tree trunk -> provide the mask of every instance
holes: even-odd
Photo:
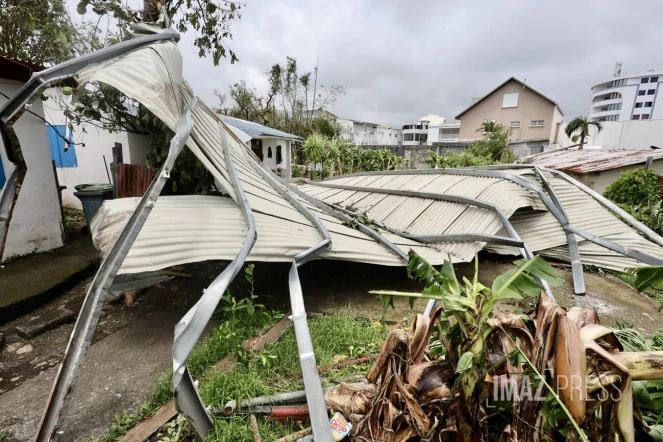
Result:
[[[159,16],[159,9],[157,8],[157,4],[156,0],[143,0],[143,21],[148,23],[156,22]]]
[[[583,135],[581,135],[579,150],[583,150],[583,146],[585,141],[585,136]]]

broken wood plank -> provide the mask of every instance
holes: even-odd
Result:
[[[76,318],[76,314],[72,311],[65,308],[58,308],[34,319],[30,320],[23,324],[16,326],[15,329],[18,335],[26,339],[30,339],[65,324],[74,322]]]
[[[174,276],[186,278],[190,278],[189,279],[193,277],[194,276],[190,273],[179,272],[171,270],[161,270],[161,274],[162,273],[169,276]]]
[[[142,442],[151,436],[161,427],[177,415],[177,411],[173,400],[171,400],[156,411],[153,415],[142,421],[128,432],[127,432],[121,442]]]

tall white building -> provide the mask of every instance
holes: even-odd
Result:
[[[621,69],[619,64],[615,76],[603,79],[592,85],[592,95],[589,116],[590,120],[601,121],[618,121],[663,119],[663,99],[658,98],[659,86],[663,80],[663,70],[653,70],[646,72],[634,74],[621,74]]]

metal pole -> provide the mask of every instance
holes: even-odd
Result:
[[[254,217],[246,196],[235,169],[224,126],[220,122],[219,127],[228,175],[233,188],[238,205],[248,227],[248,232],[244,244],[235,258],[223,272],[213,280],[197,303],[190,309],[175,327],[175,335],[173,347],[173,377],[172,382],[176,409],[182,413],[192,426],[202,441],[213,427],[213,423],[197,391],[196,386],[188,369],[187,364],[189,356],[227,288],[242,267],[257,238]]]
[[[310,415],[311,423],[316,440],[324,442],[332,442],[331,429],[325,401],[307,321],[307,317],[300,280],[298,274],[298,267],[320,255],[331,247],[331,237],[326,228],[315,214],[309,210],[284,188],[279,184],[285,182],[270,170],[268,171],[254,160],[250,155],[247,148],[241,147],[246,159],[257,173],[278,193],[314,225],[322,237],[322,241],[309,249],[294,257],[289,273],[289,290],[292,315],[306,395]]]
[[[179,120],[176,132],[171,141],[168,155],[159,173],[146,192],[100,267],[90,286],[73,330],[44,413],[34,440],[38,442],[48,442],[56,436],[60,420],[63,418],[66,408],[66,404],[70,397],[81,369],[99,319],[104,300],[120,267],[149,215],[170,174],[171,169],[188,138],[194,123],[190,111],[197,101],[195,98]]]

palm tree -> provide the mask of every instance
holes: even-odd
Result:
[[[597,134],[602,130],[602,126],[600,122],[596,121],[592,121],[585,117],[576,117],[568,124],[565,130],[566,135],[571,138],[572,142],[576,143],[580,139],[579,150],[582,150],[585,143],[585,139],[590,135],[589,132],[591,126],[594,126],[597,130]],[[577,132],[579,133],[576,135],[572,135]]]

